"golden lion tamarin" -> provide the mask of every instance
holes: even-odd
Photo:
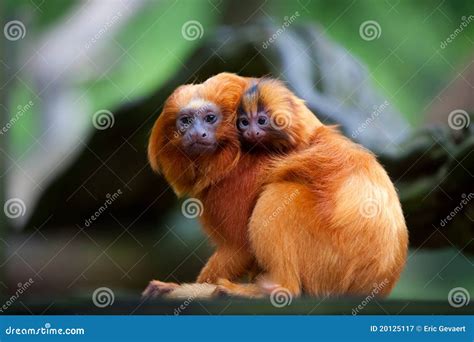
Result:
[[[245,78],[225,72],[211,78],[202,84],[180,86],[165,103],[163,111],[153,127],[148,150],[149,159],[153,169],[162,173],[179,196],[187,195],[195,197],[203,202],[204,210],[201,220],[204,229],[216,245],[216,251],[198,276],[197,282],[217,283],[218,279],[236,279],[253,269],[254,258],[248,244],[247,225],[258,195],[264,171],[272,156],[261,156],[253,154],[242,153],[236,127],[237,115],[237,107],[244,91],[255,79]],[[176,289],[176,284],[152,281],[144,294],[151,295],[170,292]],[[312,124],[301,122],[301,136],[294,136],[295,143],[302,144],[310,138],[310,132],[320,122],[311,114]],[[293,104],[298,108],[304,105],[300,100]]]
[[[389,178],[372,154],[345,138],[333,128],[322,125],[300,100],[278,81],[245,79],[229,74],[220,74],[201,85],[185,87],[172,95],[153,131],[149,151],[150,160],[155,169],[160,167],[177,192],[182,191],[203,199],[204,206],[211,210],[203,220],[205,228],[217,244],[217,251],[201,273],[197,281],[215,283],[223,277],[217,292],[256,297],[280,285],[296,296],[302,292],[313,295],[367,294],[382,283],[382,295],[390,292],[399,276],[405,261],[407,246],[407,232],[397,195]],[[188,140],[195,146],[194,139],[174,135],[174,150],[166,147],[173,144],[170,133],[180,126],[183,108],[212,108],[212,115],[218,113],[214,128],[197,132],[204,139],[210,134],[215,138],[215,147],[206,141],[204,149],[185,147]],[[247,271],[254,259],[263,273],[259,283],[243,285],[229,282]],[[195,168],[177,183],[170,168],[176,158],[179,171],[191,166]],[[215,225],[221,220],[226,219],[228,214],[235,226]],[[175,156],[178,151],[192,158],[180,165],[182,159]],[[217,167],[208,179],[205,174],[213,163]],[[180,285],[174,284],[163,292],[174,291]],[[237,148],[234,139],[241,142],[243,151]],[[224,155],[228,164],[220,163]],[[160,122],[170,121],[168,126]]]
[[[165,103],[163,111],[153,127],[148,150],[149,159],[153,169],[162,173],[178,196],[192,196],[203,202],[204,210],[201,219],[204,229],[216,245],[216,250],[198,277],[197,282],[216,283],[218,279],[236,279],[251,270],[254,259],[248,246],[247,231],[248,220],[256,200],[259,164],[264,164],[263,160],[255,163],[252,156],[246,156],[241,153],[237,131],[235,127],[237,106],[249,80],[235,75],[223,73],[211,78],[201,85],[186,85],[178,88]]]

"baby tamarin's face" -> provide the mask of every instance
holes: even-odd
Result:
[[[237,126],[241,143],[246,150],[262,150],[266,152],[287,152],[293,149],[307,144],[314,132],[315,128],[321,124],[317,118],[308,110],[303,101],[295,95],[278,80],[270,79],[255,80],[243,93],[238,111]]]
[[[284,152],[291,147],[293,140],[289,132],[291,122],[292,100],[289,96],[289,91],[279,82],[275,80],[265,79],[254,81],[252,85],[244,92],[238,111],[237,125],[240,135],[240,139],[244,148],[251,150],[257,150],[259,149]]]
[[[270,117],[267,109],[265,108],[259,95],[260,91],[258,84],[254,83],[250,88],[246,90],[242,97],[241,104],[238,110],[237,126],[244,141],[250,144],[265,144],[269,139],[269,135],[273,134],[273,128],[270,121]]]

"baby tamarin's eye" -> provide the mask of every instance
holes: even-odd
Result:
[[[238,124],[239,128],[244,128],[248,126],[249,124],[249,122],[247,118],[243,117],[241,117],[240,119],[239,117]]]
[[[267,124],[267,120],[268,121],[266,116],[261,116],[257,119],[259,120],[257,121],[259,125],[263,125],[262,126]]]

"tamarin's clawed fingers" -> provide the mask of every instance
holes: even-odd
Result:
[[[213,297],[217,286],[212,284],[204,283],[180,284],[166,282],[162,282],[157,280],[152,280],[148,286],[142,294],[142,297],[147,299],[150,298],[156,298],[161,297],[169,299],[182,299],[199,298],[204,299]]]
[[[168,282],[163,282],[156,280],[152,280],[143,292],[141,297],[148,298],[153,298],[162,296],[171,292],[178,288],[180,285],[176,283]]]
[[[282,286],[261,277],[254,283],[246,283],[244,284],[232,282],[226,279],[217,279],[216,284],[202,283],[190,283],[180,284],[163,282],[156,280],[152,280],[141,296],[144,298],[156,298],[160,297],[168,299],[187,299],[191,298],[202,299],[206,299],[233,296],[231,297],[261,298],[270,295],[273,290]]]
[[[202,201],[204,208],[201,220],[204,229],[216,245],[216,251],[199,275],[198,282],[209,282],[214,285],[204,284],[206,295],[235,295],[256,298],[267,295],[270,289],[280,286],[296,297],[302,293],[315,296],[368,295],[377,286],[377,293],[388,294],[396,282],[405,264],[408,240],[407,230],[397,193],[387,174],[371,153],[343,136],[334,128],[323,125],[304,103],[280,82],[275,80],[246,78],[222,72],[201,84],[183,86],[177,89],[165,103],[163,111],[153,127],[148,152],[153,169],[162,173],[179,196],[190,195]],[[251,271],[255,263],[264,279],[247,285],[233,282]],[[185,284],[171,289],[169,295],[179,290],[186,291],[199,284]],[[159,284],[151,285],[150,293],[160,293],[170,288]]]
[[[225,279],[218,280],[218,285],[213,293],[213,297],[219,297],[223,296],[225,297],[230,296],[234,297],[257,298],[263,298],[266,294],[263,288],[261,288],[258,284],[254,283],[242,284],[238,283],[234,283],[230,281]]]

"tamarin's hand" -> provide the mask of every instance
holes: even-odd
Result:
[[[168,282],[163,282],[156,280],[152,280],[142,294],[142,298],[150,298],[163,297],[169,299],[179,299],[186,300],[198,298],[209,298],[213,296],[217,296],[217,285],[209,284],[207,283],[179,284]]]

